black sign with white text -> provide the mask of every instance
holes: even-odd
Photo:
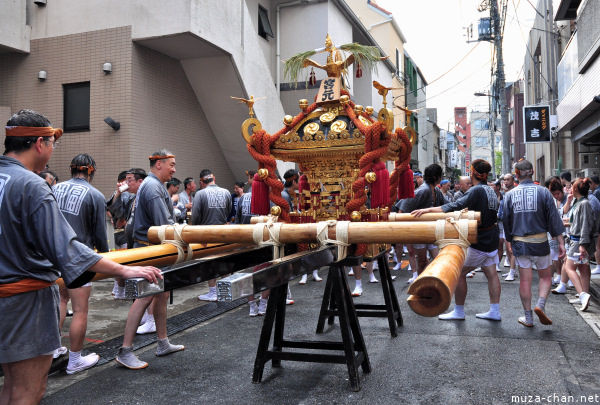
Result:
[[[535,106],[523,106],[524,136],[524,143],[542,143],[551,142],[550,119],[550,106],[546,105],[539,105]]]

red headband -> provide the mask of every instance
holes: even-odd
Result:
[[[480,173],[475,170],[472,164],[471,166],[471,170],[474,174],[476,178],[483,181],[487,181],[487,180],[489,173],[483,174]]]
[[[154,155],[149,157],[149,160],[160,160],[164,159],[175,158],[175,156],[173,155],[166,155],[164,156]]]
[[[54,136],[56,141],[61,137],[63,133],[63,129],[55,129],[52,127],[38,127],[16,126],[6,126],[5,129],[6,136],[21,137],[47,137]]]
[[[89,175],[94,172],[95,172],[96,169],[91,165],[82,166],[70,165],[71,169],[75,169],[82,172],[87,170],[88,175]]]

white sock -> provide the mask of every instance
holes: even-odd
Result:
[[[75,352],[73,352],[69,350],[69,363],[71,363],[75,364],[79,362],[81,357],[81,351]]]
[[[414,271],[413,272],[413,277],[412,275],[413,280],[417,280],[416,279],[418,276],[418,272]]]
[[[464,311],[464,305],[455,305],[455,306],[454,310],[453,310],[456,315],[461,316],[465,316]]]
[[[217,289],[216,286],[214,287],[209,287],[209,293],[213,293],[215,294],[217,293]]]
[[[149,322],[150,322],[154,323],[155,321],[153,314],[147,314],[146,319],[146,323]]]
[[[490,305],[490,312],[499,313],[499,303],[493,304],[492,302]]]
[[[362,281],[360,280],[356,280],[356,282],[355,286],[358,287],[362,287]]]

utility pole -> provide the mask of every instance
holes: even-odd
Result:
[[[508,115],[506,89],[502,49],[502,38],[500,17],[497,0],[490,0],[490,16],[492,20],[494,29],[494,41],[496,52],[497,67],[496,72],[497,89],[498,89],[502,136],[502,170],[503,174],[511,172],[510,135],[510,130],[508,122]]]

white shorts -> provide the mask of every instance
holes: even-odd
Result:
[[[434,244],[413,244],[414,249],[425,249],[430,250],[439,248],[438,247],[438,246]]]
[[[465,261],[463,266],[473,267],[477,267],[490,266],[499,263],[498,253],[497,249],[492,252],[483,252],[472,247],[468,247]]]
[[[589,264],[589,256],[584,257],[586,258],[582,258],[579,256],[567,256],[567,259],[574,261],[576,265],[581,264]]]
[[[500,228],[499,235],[499,239],[506,239],[505,236],[505,234],[503,228]]]
[[[554,261],[558,261],[559,259],[559,254],[558,250],[551,249],[551,254],[550,252],[551,260]]]
[[[543,256],[536,256],[526,255],[515,257],[516,264],[521,268],[532,268],[534,267],[538,270],[544,270],[548,268],[548,267],[552,265],[552,259],[550,254]]]

